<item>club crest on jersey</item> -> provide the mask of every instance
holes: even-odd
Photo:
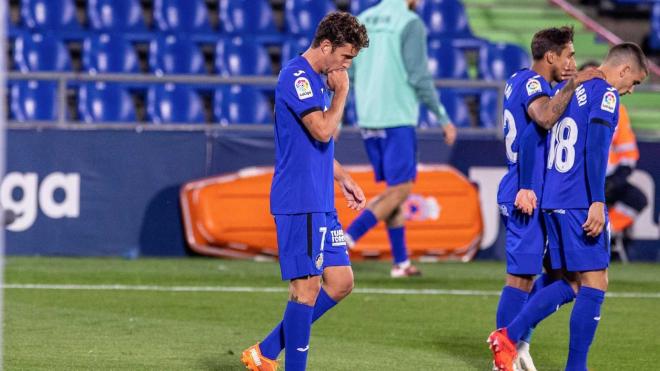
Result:
[[[535,93],[539,93],[542,92],[541,85],[539,81],[535,79],[529,79],[526,85],[526,89],[529,96]]]
[[[303,100],[309,98],[313,96],[313,92],[310,83],[308,79],[304,77],[300,77],[295,80],[295,81],[294,85],[299,99]]]
[[[608,112],[613,113],[616,107],[616,103],[617,101],[616,97],[614,93],[610,91],[608,91],[603,95],[603,99],[601,105],[601,109]]]
[[[320,269],[319,270],[322,268],[324,260],[323,255],[323,253],[321,253],[316,257],[315,262],[316,269]]]

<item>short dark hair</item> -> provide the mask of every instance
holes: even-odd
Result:
[[[588,60],[578,67],[578,71],[582,71],[588,68],[596,68],[600,66],[600,65],[597,61],[593,60]]]
[[[317,27],[312,45],[314,48],[318,47],[323,40],[328,39],[332,44],[333,50],[345,44],[350,44],[358,50],[369,46],[369,40],[365,26],[359,22],[357,18],[349,13],[345,12],[332,12],[325,16],[321,21]]]
[[[623,42],[612,47],[605,58],[605,63],[621,63],[625,60],[630,60],[635,63],[640,70],[644,71],[647,76],[649,73],[649,69],[646,57],[642,50],[636,43],[630,42]]]
[[[533,60],[541,60],[547,52],[552,51],[559,55],[568,42],[573,42],[574,32],[573,26],[564,26],[559,28],[554,27],[541,30],[534,34],[531,44],[531,49]]]

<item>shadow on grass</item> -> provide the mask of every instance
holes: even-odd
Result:
[[[483,339],[474,336],[466,337],[441,337],[432,343],[436,347],[471,366],[475,370],[490,370],[492,367],[492,360],[490,351],[485,340],[486,335]]]
[[[241,363],[240,359],[240,355],[232,354],[220,354],[216,357],[207,357],[200,359],[199,364],[199,369],[207,371],[228,371],[245,370],[245,366]]]

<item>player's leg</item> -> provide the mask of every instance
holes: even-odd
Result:
[[[613,192],[614,197],[612,199],[608,199],[608,203],[612,204],[609,214],[612,231],[620,232],[631,226],[639,214],[647,205],[647,199],[643,192],[633,185],[627,182],[621,186],[619,192]]]
[[[327,214],[327,228],[325,236],[322,264],[324,265],[322,277],[323,283],[315,304],[312,319],[312,324],[352,291],[354,285],[352,272],[341,225],[338,220],[336,212]],[[262,354],[271,359],[276,359],[281,351],[285,346],[285,341],[282,323],[281,321],[260,344]]]
[[[385,180],[384,171],[384,164],[383,151],[385,143],[386,132],[383,128],[378,130],[362,129],[362,136],[366,152],[373,169],[376,182],[380,182]],[[379,221],[373,211],[373,204],[379,201],[382,195],[378,195],[371,200],[360,214],[347,228],[345,236],[349,249],[371,229],[376,226]]]
[[[281,350],[280,344],[285,344],[286,362],[286,370],[304,370],[306,366],[307,355],[309,348],[309,339],[314,308],[320,290],[323,258],[322,245],[326,233],[324,213],[311,213],[313,214],[275,215],[279,257],[282,280],[289,280],[289,299],[282,320],[262,342],[244,351],[242,360],[250,370],[274,370],[277,366],[276,359]]]
[[[388,223],[388,234],[391,244],[394,263],[391,276],[396,277],[418,275],[419,271],[414,267],[410,265],[405,240],[404,218],[397,216],[400,207],[406,200],[411,191],[413,182],[416,177],[416,163],[417,150],[416,135],[414,127],[404,127],[390,128],[378,131],[381,136],[377,139],[372,137],[365,140],[368,155],[373,166],[377,181],[385,180],[388,186],[385,191],[369,203],[366,210],[347,228],[347,240],[350,246],[379,221],[384,220]]]
[[[421,273],[417,268],[410,263],[405,235],[405,216],[402,205],[408,197],[412,188],[412,181],[392,187],[395,192],[394,202],[399,204],[385,220],[392,253],[393,265],[391,272],[391,276],[395,278],[421,275]]]
[[[603,303],[608,284],[607,269],[598,271],[582,272],[580,276],[581,283],[570,318],[570,335],[568,359],[567,358],[566,370],[575,371],[586,371],[589,348],[593,341],[601,316],[601,307]]]
[[[606,212],[606,228],[600,235],[594,238],[585,236],[582,225],[587,218],[588,209],[576,209],[568,210],[566,214],[570,231],[573,236],[573,243],[565,251],[567,267],[570,271],[581,272],[579,276],[581,284],[571,315],[570,324],[570,333],[569,352],[566,370],[575,370],[586,371],[588,354],[590,346],[593,341],[600,318],[600,312],[608,285],[608,278],[607,269],[609,265],[610,254],[609,223]]]
[[[517,356],[516,345],[521,338],[531,327],[535,327],[538,323],[553,313],[561,306],[573,300],[577,289],[577,276],[568,274],[564,279],[556,281],[538,292],[525,304],[523,308],[507,327],[491,333],[488,340],[491,345],[495,365],[503,370],[509,370],[513,368],[513,362]],[[563,263],[562,246],[564,239],[561,228],[563,214],[553,211],[544,213],[550,244],[551,263],[554,269],[560,269]]]
[[[506,229],[506,241],[505,245],[507,261],[507,273],[505,286],[502,290],[496,316],[496,328],[507,327],[512,320],[518,315],[527,301],[529,293],[533,286],[534,276],[542,272],[543,253],[545,244],[545,234],[541,224],[540,212],[536,209],[531,217],[519,211],[511,204],[500,204],[501,216]]]

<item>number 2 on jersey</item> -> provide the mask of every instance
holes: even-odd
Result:
[[[551,136],[549,152],[547,165],[547,169],[552,169],[553,165],[558,172],[563,173],[567,172],[573,167],[575,160],[575,147],[578,137],[578,130],[576,122],[571,117],[566,117],[553,127]]]
[[[503,123],[505,130],[507,130],[505,138],[506,155],[510,162],[515,163],[517,162],[518,153],[513,151],[512,147],[517,135],[517,130],[514,118],[512,114],[509,110],[504,110],[504,123]]]

